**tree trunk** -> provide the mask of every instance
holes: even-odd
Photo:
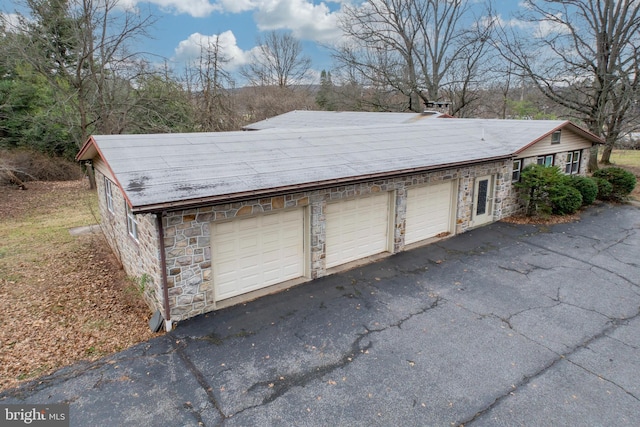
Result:
[[[613,145],[608,144],[606,145],[605,145],[601,159],[601,163],[608,165],[610,164],[610,157],[613,149]]]
[[[93,190],[94,188],[95,190],[96,186],[95,176],[92,164],[88,162],[84,165],[86,166],[87,174],[89,182],[89,189]]]
[[[598,145],[594,145],[590,150],[590,156],[588,164],[588,171],[593,173],[599,169],[598,164],[598,150],[599,146]]]

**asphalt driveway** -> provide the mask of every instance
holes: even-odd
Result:
[[[269,297],[180,323],[173,332],[91,364],[78,364],[19,388],[0,394],[0,403],[70,403],[71,425],[136,426],[248,426],[459,426],[571,426],[598,425],[637,426],[640,414],[640,209],[636,207],[602,205],[589,208],[578,223],[549,226],[527,226],[498,223],[431,245],[395,255],[374,264],[315,281]]]

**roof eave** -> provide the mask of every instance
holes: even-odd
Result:
[[[113,177],[115,183],[120,189],[127,204],[132,208],[132,203],[123,187],[119,181],[116,175],[103,154],[96,142],[93,136],[90,136],[86,143],[82,147],[76,156],[76,161],[87,161],[95,159],[96,157],[100,157]]]
[[[274,196],[286,193],[320,189],[347,183],[357,183],[377,179],[403,176],[418,173],[451,168],[508,159],[513,158],[513,153],[475,160],[421,167],[407,169],[403,170],[348,177],[298,184],[254,190],[213,196],[136,206],[131,207],[134,214],[154,213],[196,208],[215,204],[228,203],[244,200]]]
[[[565,121],[565,122],[546,133],[524,146],[517,150],[514,154],[518,154],[526,150],[535,144],[557,131],[567,127],[576,133],[581,135],[592,142],[592,145],[597,144],[604,144],[604,142],[601,138],[594,134],[576,125],[569,121]]]
[[[81,148],[75,158],[77,162],[78,161],[84,161],[91,160],[98,154],[98,150],[96,142],[92,135],[90,136]]]

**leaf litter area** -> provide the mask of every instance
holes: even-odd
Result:
[[[95,193],[89,190],[85,181],[67,182],[32,182],[27,184],[27,190],[19,190],[14,187],[0,187],[0,309],[3,314],[0,318],[0,391],[50,373],[59,368],[81,360],[93,360],[124,349],[154,336],[147,323],[151,313],[139,294],[134,282],[126,276],[100,232],[71,236],[69,228],[97,223]]]

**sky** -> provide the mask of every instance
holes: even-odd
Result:
[[[314,75],[318,76],[323,69],[330,70],[333,64],[328,47],[340,40],[337,22],[343,4],[358,3],[363,0],[118,0],[121,7],[144,13],[151,13],[158,19],[149,32],[152,38],[142,40],[134,49],[152,54],[160,63],[165,57],[177,72],[186,63],[197,56],[200,50],[199,46],[206,43],[209,38],[219,36],[220,44],[226,56],[231,59],[228,71],[233,72],[249,60],[251,51],[256,48],[256,38],[271,30],[288,31],[303,44],[303,53],[311,58]],[[519,0],[495,0],[496,10],[505,17],[519,6]],[[15,0],[1,0],[0,12],[10,17],[17,8]],[[470,0],[483,4],[483,0]]]

